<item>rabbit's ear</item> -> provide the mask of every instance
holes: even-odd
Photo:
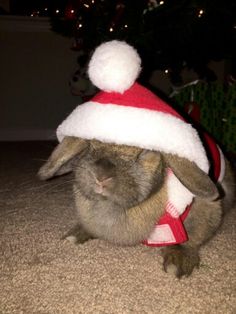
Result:
[[[46,180],[51,178],[54,176],[61,175],[72,171],[74,157],[79,155],[83,151],[87,148],[88,142],[82,139],[73,137],[65,137],[61,143],[55,148],[48,160],[39,170],[38,175],[41,180]]]
[[[219,195],[218,189],[214,183],[207,174],[203,171],[194,163],[185,158],[179,157],[175,155],[169,154],[163,154],[163,156],[167,166],[170,167],[176,176],[185,187],[191,192],[198,197],[211,200],[215,200]]]

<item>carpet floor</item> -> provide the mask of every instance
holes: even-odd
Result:
[[[65,176],[46,182],[40,182],[36,176],[37,170],[53,149],[55,143],[45,142],[30,142],[26,143],[1,143],[0,152],[0,308],[0,314],[27,314],[73,314],[101,314],[151,313],[164,314],[180,313],[223,314],[236,314],[236,210],[229,213],[217,235],[201,250],[201,265],[190,277],[179,280],[164,272],[162,268],[162,260],[159,249],[151,248],[140,245],[135,247],[118,247],[99,240],[92,240],[82,245],[76,246],[65,240],[59,239],[74,225],[75,213],[71,184],[73,179],[71,175]]]

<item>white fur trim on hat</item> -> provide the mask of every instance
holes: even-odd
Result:
[[[114,40],[102,44],[95,50],[89,63],[88,69],[88,73],[89,77],[93,84],[103,91],[112,92],[117,92],[122,93],[131,87],[135,81],[139,74],[141,69],[141,60],[136,50],[125,42],[121,41]]]
[[[128,145],[140,147],[145,149],[161,151],[178,155],[196,163],[203,171],[208,172],[209,168],[209,164],[203,147],[196,130],[189,124],[177,118],[170,114],[152,110],[111,104],[102,104],[91,101],[77,107],[63,122],[57,129],[57,135],[60,142],[66,136],[73,136],[88,139],[96,139],[103,142]]]

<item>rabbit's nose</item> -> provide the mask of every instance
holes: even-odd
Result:
[[[95,162],[96,168],[96,176],[97,180],[101,183],[111,179],[115,174],[115,165],[111,162],[108,160],[104,158],[103,158],[101,159],[100,159]]]
[[[96,184],[101,187],[105,187],[110,184],[110,181],[111,183],[113,179],[114,178],[110,177],[108,178],[107,178],[103,180],[102,181],[97,179],[97,177],[95,180]]]
[[[100,194],[104,194],[106,190],[106,189],[108,186],[113,184],[113,178],[111,177],[106,179],[102,181],[101,181],[97,179],[96,180],[95,189],[94,189],[96,193]]]

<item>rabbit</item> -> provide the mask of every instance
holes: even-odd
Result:
[[[187,242],[177,245],[172,245],[161,248],[161,253],[163,257],[163,267],[166,272],[173,272],[176,277],[189,276],[200,263],[199,248],[214,235],[220,226],[225,212],[233,206],[235,193],[234,188],[234,174],[227,159],[224,179],[220,185],[213,182],[210,177],[197,166],[194,162],[176,155],[132,146],[104,143],[94,139],[88,140],[75,137],[66,136],[53,152],[46,163],[40,168],[38,175],[41,180],[45,180],[73,171],[74,177],[74,194],[78,217],[76,225],[66,234],[64,238],[72,239],[79,244],[94,238],[102,239],[118,245],[132,246],[139,244],[149,236],[156,222],[164,213],[167,200],[167,186],[166,181],[167,169],[171,168],[174,173],[184,186],[192,192],[195,196],[190,212],[184,222],[189,238]]]

